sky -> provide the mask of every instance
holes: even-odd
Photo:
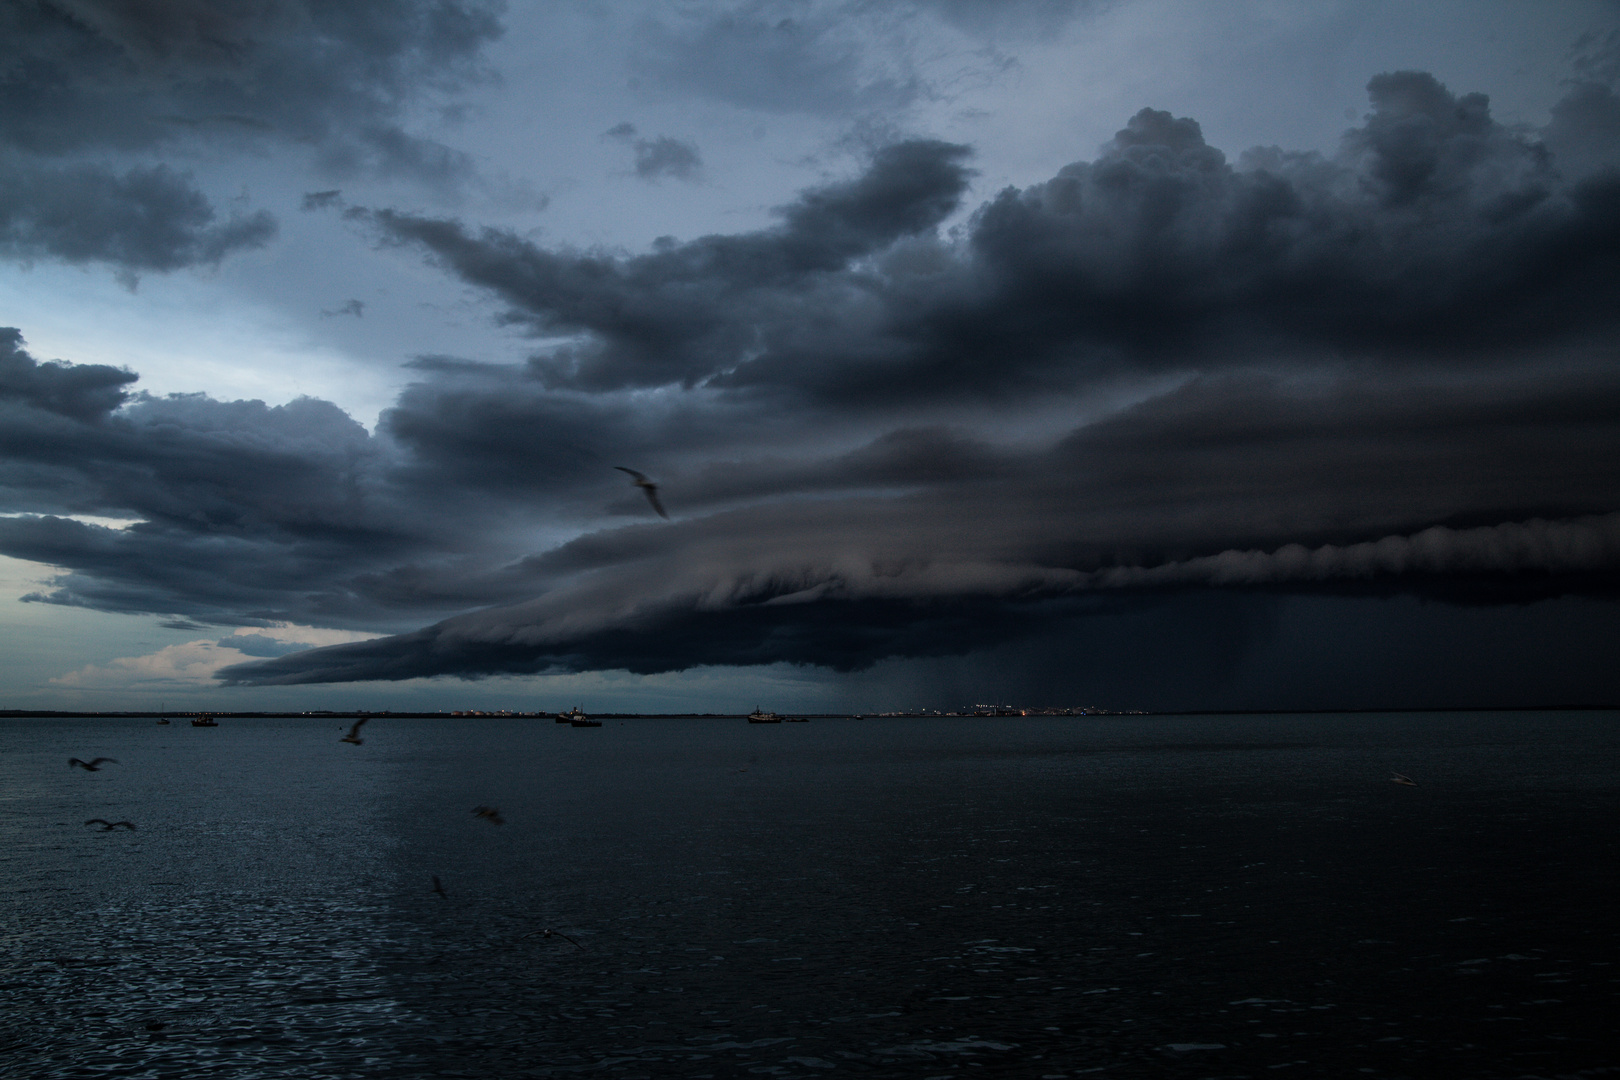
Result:
[[[1174,710],[1592,705],[1620,701],[1620,5],[1610,2],[975,0],[504,3],[489,0],[0,0],[0,585],[0,708],[149,709],[947,710],[974,703]]]

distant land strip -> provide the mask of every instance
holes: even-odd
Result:
[[[866,719],[920,718],[925,719],[1114,719],[1124,717],[1394,714],[1398,713],[1541,712],[1591,712],[1620,711],[1620,704],[1583,704],[1544,705],[1278,709],[1229,709],[1051,713],[985,715],[927,712],[806,713],[792,712],[781,715],[817,719],[861,718]],[[0,718],[68,718],[147,719],[167,717],[184,718],[207,715],[219,719],[313,718],[325,719],[390,718],[407,719],[553,719],[557,714],[550,711],[527,712],[505,711],[470,712],[462,711],[246,711],[236,712],[201,710],[171,711],[104,711],[17,709],[0,709]],[[747,713],[618,713],[591,713],[592,719],[747,719]]]

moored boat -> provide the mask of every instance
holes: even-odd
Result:
[[[155,722],[159,725],[169,725],[171,722],[167,717],[161,717]]]
[[[777,714],[757,709],[747,717],[748,722],[752,724],[773,724],[782,722],[782,717]]]
[[[574,727],[602,727],[602,721],[591,719],[577,706],[569,712],[559,716],[559,722],[568,722]]]
[[[219,726],[212,715],[202,715],[204,716],[193,718],[190,723],[194,727],[215,727]]]

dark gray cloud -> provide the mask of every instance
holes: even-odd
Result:
[[[1252,378],[1194,383],[1080,430],[1046,451],[1021,453],[935,431],[895,432],[858,451],[817,462],[715,468],[664,483],[680,521],[590,534],[523,562],[532,601],[461,615],[413,634],[314,652],[237,673],[244,681],[297,682],[352,678],[614,668],[651,672],[704,664],[811,663],[839,670],[864,668],[884,657],[962,653],[1120,610],[1148,595],[1213,587],[1346,594],[1413,593],[1456,602],[1516,602],[1561,595],[1615,595],[1620,589],[1620,422],[1620,382],[1609,374],[1456,388],[1375,382],[1303,387]]]
[[[305,193],[301,201],[301,209],[306,212],[342,207],[343,203],[341,189],[331,189],[322,191]]]
[[[59,362],[38,363],[23,349],[21,332],[14,328],[0,327],[0,408],[27,409],[83,421],[91,421],[103,418],[127,399],[126,387],[138,379],[136,373],[104,365],[76,365]]]
[[[650,140],[637,140],[634,145],[635,157],[634,166],[637,176],[645,180],[655,180],[665,176],[681,179],[694,179],[700,175],[702,167],[701,156],[695,145],[666,136],[660,136]]]
[[[631,147],[635,156],[634,171],[642,180],[655,181],[665,176],[688,180],[698,179],[702,170],[701,154],[694,144],[666,136],[660,136],[650,139],[638,138],[636,126],[628,122],[622,122],[605,132],[603,137],[620,141]]]
[[[739,236],[708,236],[683,244],[669,244],[638,257],[547,250],[509,231],[485,229],[473,234],[460,223],[385,210],[366,215],[387,237],[422,244],[469,282],[489,289],[511,304],[510,321],[530,323],[538,332],[586,331],[595,339],[584,347],[538,362],[556,385],[595,390],[682,382],[693,386],[737,365],[784,333],[803,339],[806,316],[817,322],[818,339],[827,336],[818,314],[850,305],[853,284],[845,276],[851,263],[882,250],[905,237],[932,230],[956,208],[968,182],[967,148],[936,141],[913,141],[880,149],[866,172],[855,180],[812,191],[779,211],[782,223],[771,230]]]
[[[501,33],[499,0],[330,1],[326,0],[247,0],[136,4],[105,0],[13,0],[0,5],[0,37],[6,44],[0,67],[0,257],[107,263],[128,274],[212,263],[235,250],[264,243],[274,231],[273,219],[264,211],[220,223],[206,196],[183,174],[118,158],[148,158],[190,145],[245,148],[270,140],[312,148],[318,166],[332,177],[371,173],[410,177],[445,192],[472,175],[467,155],[403,130],[399,123],[407,104],[480,78],[479,51]]]
[[[23,261],[53,259],[73,264],[108,263],[130,275],[147,271],[168,271],[191,265],[214,264],[235,251],[263,246],[276,234],[276,222],[267,211],[232,215],[223,222],[188,177],[162,166],[132,169],[122,174],[100,165],[20,168],[0,155],[0,257]]]
[[[1383,363],[1490,363],[1526,350],[1593,348],[1613,339],[1620,277],[1620,172],[1583,170],[1571,180],[1545,142],[1492,121],[1483,95],[1455,96],[1426,73],[1398,72],[1371,80],[1372,113],[1333,157],[1255,148],[1234,165],[1205,142],[1196,121],[1145,108],[1091,161],[1067,166],[1045,184],[1001,192],[978,210],[956,240],[941,239],[935,229],[956,207],[968,181],[963,148],[935,142],[900,142],[879,151],[866,174],[851,183],[809,193],[781,211],[784,225],[757,233],[668,243],[638,257],[550,250],[506,231],[472,232],[456,222],[382,212],[373,218],[387,236],[421,244],[457,274],[509,304],[507,318],[545,332],[580,331],[580,343],[536,362],[556,386],[592,390],[673,383],[861,408],[920,398],[1016,397],[1041,390],[1069,390],[1117,373],[1211,368],[1332,356]]]
[[[551,249],[513,233],[391,210],[348,210],[386,242],[419,246],[451,274],[502,299],[510,322],[572,341],[519,366],[428,356],[371,434],[322,401],[264,404],[128,395],[128,373],[37,364],[11,341],[0,400],[0,487],[23,516],[0,520],[0,552],[64,568],[44,600],[226,623],[278,619],[390,631],[441,621],[394,637],[264,659],[226,674],[239,683],[288,683],[611,668],[642,672],[786,662],[859,672],[890,658],[990,657],[1045,641],[1092,642],[1111,619],[1177,638],[1225,634],[1220,625],[1168,627],[1227,608],[1199,597],[1237,596],[1227,651],[1261,650],[1285,598],[1421,598],[1465,605],[1611,604],[1620,590],[1620,410],[1613,299],[1620,262],[1620,179],[1598,168],[1567,176],[1549,144],[1492,122],[1482,97],[1454,95],[1425,74],[1395,73],[1372,81],[1372,112],[1334,157],[1260,149],[1231,164],[1191,120],[1144,109],[1097,156],[1029,189],[1002,191],[946,235],[970,179],[967,148],[928,140],[885,146],[857,177],[804,192],[758,232],[656,243],[646,254]],[[660,521],[614,465],[650,474],[674,520]],[[119,531],[68,520],[68,513],[141,519]]]
[[[403,105],[426,91],[449,90],[479,76],[479,50],[501,34],[499,0],[254,0],[136,4],[105,0],[40,0],[0,5],[0,35],[8,44],[4,77],[0,79],[0,144],[47,157],[81,150],[139,150],[176,142],[205,127],[212,137],[274,135],[327,147],[351,139],[374,144],[357,155],[385,154]]]

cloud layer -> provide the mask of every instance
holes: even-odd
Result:
[[[894,657],[961,656],[1190,592],[1405,593],[1471,604],[1614,595],[1620,562],[1620,375],[1614,351],[1620,272],[1620,184],[1592,83],[1578,85],[1545,134],[1503,128],[1480,94],[1455,95],[1426,73],[1395,72],[1371,81],[1371,113],[1332,157],[1259,147],[1229,161],[1191,120],[1144,108],[1094,158],[970,208],[971,148],[936,140],[899,140],[876,151],[858,175],[803,192],[757,232],[660,240],[643,253],[557,248],[511,232],[398,209],[349,207],[345,217],[501,302],[505,320],[547,340],[523,366],[421,356],[411,385],[370,434],[328,403],[305,399],[282,406],[134,394],[127,371],[36,362],[13,331],[0,345],[0,490],[21,516],[0,519],[0,552],[63,568],[41,600],[247,626],[283,621],[404,634],[242,663],[223,678],[269,684],[611,668],[650,673],[711,664],[807,663],[848,672]],[[616,465],[653,475],[674,522],[659,522]],[[71,514],[139,519],[125,530],[82,523]]]

